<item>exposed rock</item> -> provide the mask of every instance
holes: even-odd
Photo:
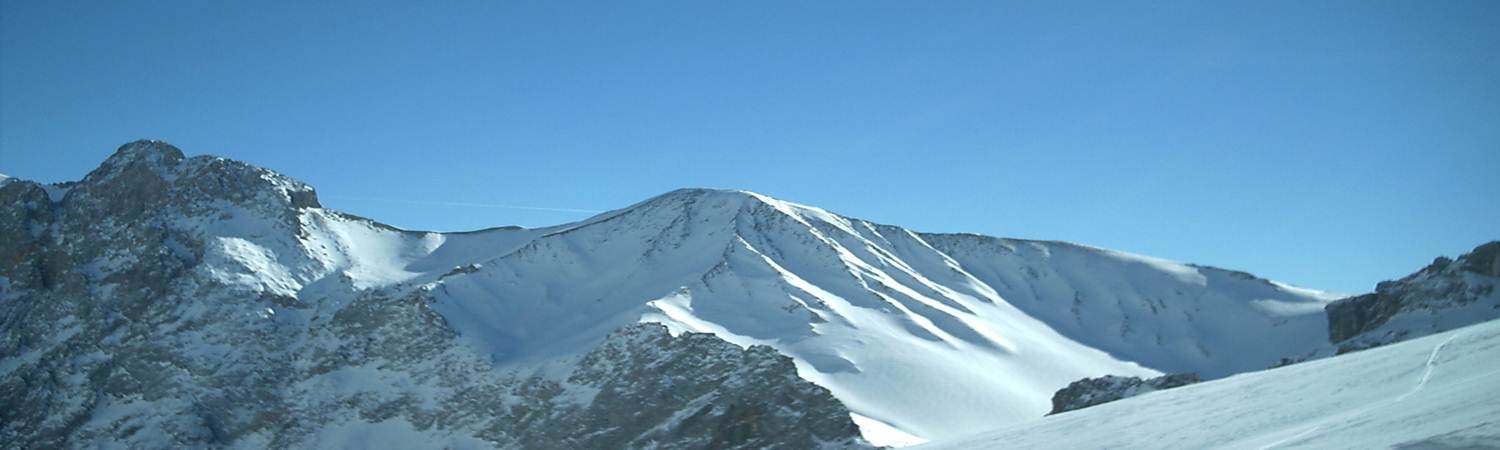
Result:
[[[1494,277],[1500,277],[1500,241],[1493,241],[1477,247],[1470,253],[1460,258],[1460,262],[1465,270],[1479,274]]]
[[[1052,400],[1053,407],[1049,415],[1080,409],[1156,391],[1178,387],[1202,381],[1195,373],[1181,373],[1161,376],[1144,380],[1138,377],[1130,377],[1109,375],[1095,378],[1087,378],[1072,382],[1066,387],[1056,392]]]
[[[532,433],[520,441],[526,448],[807,448],[856,446],[858,433],[845,408],[825,389],[798,378],[792,360],[763,345],[742,349],[706,333],[689,333],[673,338],[661,324],[639,324],[613,332],[604,343],[583,357],[564,384],[587,387],[595,394],[586,407],[571,411],[560,423],[526,429]],[[582,435],[575,430],[592,430]]]
[[[1423,269],[1399,280],[1380,282],[1373,293],[1338,300],[1326,306],[1329,328],[1329,341],[1337,345],[1340,353],[1368,348],[1448,330],[1500,317],[1500,295],[1494,290],[1500,276],[1500,240],[1478,246],[1456,260],[1440,257]]]

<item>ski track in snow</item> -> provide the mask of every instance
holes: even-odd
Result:
[[[1432,352],[1425,364],[1426,368],[1418,384],[1409,391],[1395,399],[1396,403],[1404,400],[1419,391],[1423,389],[1430,379],[1433,372],[1436,366],[1436,359],[1440,351],[1451,342],[1463,334],[1455,334],[1433,348]]]
[[[1346,420],[1405,400],[1412,395],[1422,390],[1430,379],[1436,366],[1436,359],[1442,349],[1451,342],[1464,334],[1458,332],[1442,342],[1434,346],[1425,363],[1425,368],[1419,381],[1408,391],[1388,401],[1373,404],[1354,411],[1321,421],[1296,435],[1262,446],[1257,450],[1266,450],[1295,442],[1313,434],[1327,424],[1336,421]]]

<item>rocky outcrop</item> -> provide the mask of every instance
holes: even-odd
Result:
[[[827,390],[798,378],[792,360],[763,345],[742,349],[706,333],[686,333],[673,338],[661,324],[638,324],[616,331],[579,361],[578,367],[565,381],[564,386],[585,387],[593,394],[586,407],[562,408],[565,414],[558,421],[525,428],[528,433],[520,441],[524,448],[701,448],[732,449],[849,447],[857,445],[858,432],[845,409]]]
[[[1377,289],[1377,292],[1348,298],[1333,302],[1325,307],[1329,320],[1329,338],[1331,342],[1341,342],[1385,324],[1392,317],[1401,310],[1402,304],[1399,298],[1389,292],[1389,282],[1382,282]],[[1385,287],[1388,293],[1382,297],[1380,287]]]
[[[1456,260],[1440,257],[1421,270],[1399,280],[1380,282],[1373,293],[1338,300],[1326,306],[1330,342],[1336,344],[1340,353],[1372,347],[1448,330],[1500,317],[1500,293],[1496,293],[1496,285],[1500,280],[1500,241],[1494,241],[1479,246]]]
[[[1500,241],[1493,241],[1477,247],[1468,254],[1461,256],[1458,262],[1462,269],[1470,272],[1491,277],[1500,277]]]
[[[35,448],[65,447],[149,435],[160,439],[141,446],[225,443],[244,430],[239,417],[256,424],[285,410],[272,392],[288,380],[288,352],[300,334],[283,332],[274,321],[247,320],[279,300],[259,293],[210,281],[201,265],[205,240],[220,233],[204,228],[223,223],[266,224],[264,231],[296,234],[294,195],[310,197],[311,188],[266,170],[212,157],[184,158],[179,150],[160,142],[142,141],[125,145],[79,183],[46,186],[26,181],[10,182],[0,188],[0,202],[9,205],[0,217],[0,280],[0,329],[0,440]]]
[[[187,156],[164,142],[142,141],[125,145],[79,183],[48,185],[10,179],[0,186],[0,296],[0,443],[21,448],[349,448],[381,442],[391,446],[549,448],[792,448],[864,446],[846,410],[826,390],[797,377],[792,361],[762,346],[743,349],[705,334],[670,335],[659,325],[636,325],[611,334],[589,352],[533,367],[496,367],[488,354],[467,345],[432,306],[434,284],[420,280],[375,286],[356,283],[330,243],[310,240],[321,220],[354,220],[320,210],[312,188],[264,169],[221,158]]]
[[[1053,408],[1048,414],[1055,414],[1089,407],[1160,390],[1174,388],[1202,381],[1196,374],[1184,373],[1167,375],[1143,380],[1137,377],[1114,376],[1110,375],[1094,378],[1087,378],[1072,382],[1066,387],[1056,392],[1052,399]]]

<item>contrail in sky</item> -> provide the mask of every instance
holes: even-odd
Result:
[[[471,207],[523,210],[558,212],[589,213],[600,213],[605,211],[590,209],[542,207],[501,204],[465,202],[433,201],[424,201],[342,196],[325,196],[320,197],[339,200],[364,201],[421,205]]]

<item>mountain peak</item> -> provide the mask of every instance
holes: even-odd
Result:
[[[156,165],[169,164],[175,164],[185,158],[184,152],[174,146],[161,140],[138,140],[120,146],[104,163],[104,165],[124,165],[139,162]]]
[[[657,216],[666,221],[681,214],[704,215],[732,214],[743,207],[761,204],[785,211],[790,210],[786,207],[791,204],[757,193],[745,190],[693,187],[677,189],[654,196],[622,209],[596,217],[586,222],[595,222],[633,213]]]
[[[675,194],[682,195],[700,195],[713,193],[732,194],[747,194],[760,195],[747,190],[738,189],[703,187],[683,187],[668,192],[663,195],[671,195]]]
[[[68,193],[67,201],[82,210],[134,211],[139,216],[171,206],[200,210],[215,201],[223,201],[280,216],[285,208],[319,207],[315,192],[309,185],[273,171],[231,159],[209,156],[187,157],[176,147],[161,140],[138,140],[121,146]]]
[[[121,146],[108,158],[84,178],[84,182],[100,182],[113,179],[127,173],[150,173],[163,178],[185,159],[183,152],[176,147],[162,141],[152,140],[137,140]]]
[[[1477,247],[1467,254],[1460,256],[1459,261],[1463,262],[1463,267],[1467,270],[1477,273],[1494,277],[1500,277],[1500,241],[1491,241]]]
[[[165,158],[180,159],[184,157],[183,151],[165,141],[142,139],[127,143],[119,147],[111,158]]]
[[[824,221],[837,216],[820,208],[783,200],[749,190],[699,187],[687,187],[673,190],[656,196],[634,205],[630,209],[643,206],[660,206],[666,204],[697,204],[709,200],[708,204],[763,205],[774,209],[791,216],[802,218],[809,215],[817,216]]]
[[[759,193],[746,190],[734,189],[699,187],[687,187],[673,190],[647,200],[648,203],[654,200],[679,199],[714,197],[727,198],[736,198],[744,200],[753,200],[770,203],[781,201]]]

